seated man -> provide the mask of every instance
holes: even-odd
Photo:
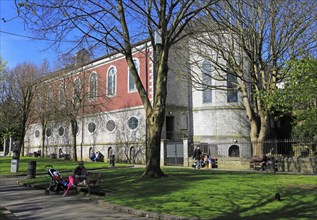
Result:
[[[101,152],[97,152],[96,159],[97,162],[102,162],[104,157],[104,156]]]
[[[267,169],[267,164],[268,160],[267,156],[264,156],[260,164],[261,166],[261,170],[264,171]]]
[[[68,196],[70,188],[74,185],[85,185],[87,173],[87,169],[84,166],[84,162],[82,161],[80,161],[78,166],[73,170],[73,175],[69,176],[68,179],[68,186],[63,196]]]
[[[94,161],[97,161],[95,162],[99,161],[100,156],[100,152],[98,151],[97,150]]]
[[[95,155],[94,151],[90,157],[91,161],[95,162],[96,154]]]

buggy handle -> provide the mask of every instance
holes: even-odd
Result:
[[[45,170],[47,170],[51,168],[53,168],[53,166],[51,165],[45,165]]]

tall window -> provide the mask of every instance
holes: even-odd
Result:
[[[116,71],[114,67],[111,67],[108,72],[107,89],[107,95],[109,96],[113,96],[115,95],[116,87]]]
[[[203,103],[211,103],[212,101],[212,90],[207,87],[212,85],[212,80],[211,76],[212,72],[212,67],[209,61],[204,61],[202,65],[202,82],[205,86],[205,87],[203,91]]]
[[[35,105],[35,109],[36,111],[40,111],[41,109],[41,103],[42,105],[41,101],[42,103],[42,97],[40,93],[37,93],[36,96]]]
[[[47,98],[47,109],[50,109],[52,107],[53,97],[54,93],[52,88],[51,87],[48,89]]]
[[[228,103],[237,102],[238,100],[237,83],[237,75],[236,77],[228,67],[227,74],[227,101]]]
[[[131,92],[136,91],[136,87],[133,76],[132,75],[129,69],[128,72],[128,91]],[[134,61],[134,64],[138,73],[139,75],[140,73],[140,64],[138,60],[136,59],[132,60]]]
[[[97,73],[92,73],[89,80],[89,98],[92,99],[96,99],[97,95],[97,85],[98,77]]]
[[[66,96],[65,89],[66,91],[65,84],[66,83],[62,83],[60,87],[60,98],[59,96],[60,103],[60,107],[62,108],[66,107]]]
[[[81,95],[81,82],[80,78],[77,78],[74,83],[74,91],[73,95],[74,99],[74,103],[78,104],[80,103]]]

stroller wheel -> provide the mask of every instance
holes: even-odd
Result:
[[[49,190],[45,189],[45,193],[44,191],[45,195],[49,195]]]

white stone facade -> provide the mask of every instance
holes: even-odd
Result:
[[[197,60],[198,65],[189,67],[187,60],[181,60],[181,68],[175,68],[174,62],[178,57],[177,53],[172,53],[169,63],[171,67],[168,77],[168,82],[166,108],[166,118],[163,129],[162,135],[162,139],[168,139],[174,141],[179,141],[185,138],[189,139],[186,151],[191,152],[194,146],[198,144],[207,146],[210,150],[210,153],[215,153],[219,156],[229,156],[230,147],[234,145],[238,146],[240,151],[238,156],[243,157],[249,157],[250,149],[246,146],[241,146],[238,144],[248,139],[249,135],[249,127],[241,101],[241,97],[238,92],[236,102],[227,103],[227,93],[223,90],[212,90],[210,103],[203,103],[203,91],[183,78],[179,72],[185,73],[190,69],[202,75],[199,65],[202,65],[203,59],[196,54],[189,54],[185,56],[190,60]],[[95,113],[90,115],[86,115],[77,118],[78,126],[78,132],[76,137],[77,145],[77,159],[88,160],[91,152],[101,151],[104,155],[106,159],[112,154],[116,155],[116,160],[143,163],[145,162],[145,144],[146,136],[145,113],[142,105],[136,105],[129,107],[122,107],[118,109]],[[46,136],[45,143],[45,155],[48,156],[53,153],[58,154],[60,149],[65,153],[71,155],[71,147],[72,141],[70,125],[65,122],[51,122],[48,126],[51,131],[51,136]],[[42,129],[40,124],[31,124],[27,131],[25,141],[25,153],[32,153],[41,149],[41,145]],[[95,64],[89,64],[87,68],[94,65],[101,69],[105,65],[123,58],[116,54],[114,56],[98,60]],[[153,96],[153,74],[152,63],[149,63],[148,81],[149,95]],[[128,122],[132,117],[136,118],[138,123],[136,128],[131,129]],[[226,86],[227,81],[218,81],[213,79],[211,84]],[[143,68],[142,58],[138,57],[141,63],[140,68]]]

